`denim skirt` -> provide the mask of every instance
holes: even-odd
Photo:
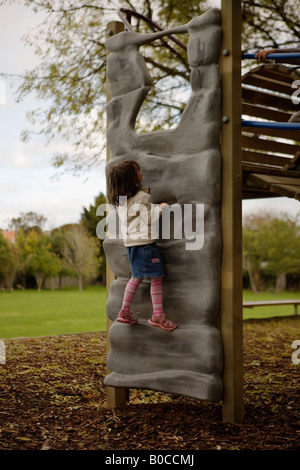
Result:
[[[127,253],[133,277],[136,278],[143,278],[164,277],[165,275],[164,267],[162,258],[159,247],[157,246],[156,242],[150,244],[127,247]]]

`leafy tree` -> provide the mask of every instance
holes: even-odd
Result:
[[[299,3],[292,0],[242,0],[242,7],[243,29],[243,47],[247,50],[251,50],[256,51],[262,49],[270,49],[274,48],[299,46],[300,40],[299,13]]]
[[[60,260],[58,258],[51,250],[51,245],[49,242],[48,237],[43,234],[41,235],[37,234],[33,229],[27,235],[25,244],[26,260],[26,266],[34,275],[37,285],[38,291],[41,290],[44,279],[48,278],[52,279],[59,274],[61,266]],[[52,285],[52,291],[53,289],[53,283]]]
[[[96,233],[96,229],[97,225],[101,219],[101,217],[97,216],[96,213],[98,206],[106,203],[106,196],[101,192],[96,198],[95,196],[94,204],[90,204],[89,208],[84,207],[82,212],[80,221],[81,225],[85,228],[88,234],[95,239],[98,249],[97,260],[98,258],[98,272],[101,277],[102,282],[105,284],[106,266],[106,260],[103,247],[103,241],[98,238]]]
[[[86,232],[80,225],[65,232],[65,236],[66,242],[63,246],[63,254],[70,268],[71,268],[78,279],[79,292],[82,290],[84,280],[90,280],[96,277],[98,264],[97,259],[97,248],[96,241],[86,233]]]
[[[254,293],[257,293],[259,289],[260,273],[260,262],[261,264],[258,242],[256,231],[248,226],[243,228],[243,261],[244,267],[248,273],[249,277],[250,283],[251,288]]]
[[[42,215],[31,211],[25,213],[21,212],[19,216],[8,221],[8,226],[9,230],[14,230],[16,231],[14,248],[17,252],[18,264],[18,274],[22,279],[25,284],[25,279],[28,269],[28,256],[27,237],[30,232],[35,232],[38,239],[43,238],[43,227],[47,219]]]
[[[90,167],[99,162],[104,147],[106,90],[106,56],[105,41],[108,36],[107,26],[109,21],[119,19],[116,13],[118,8],[125,8],[140,13],[158,24],[164,29],[187,23],[191,18],[204,12],[208,7],[206,0],[88,0],[84,2],[77,0],[50,0],[43,2],[39,0],[23,0],[23,4],[40,14],[44,15],[44,21],[27,36],[26,43],[34,47],[40,61],[37,67],[24,73],[20,78],[16,99],[21,100],[29,94],[35,94],[37,99],[49,103],[47,107],[27,113],[28,122],[33,126],[23,132],[24,140],[28,139],[31,132],[37,132],[45,136],[50,141],[60,135],[72,144],[72,149],[69,154],[57,154],[53,161],[54,166],[77,172]],[[185,49],[165,37],[141,49],[153,80],[154,87],[148,95],[140,114],[140,121],[144,130],[149,131],[169,127],[178,121],[185,106],[190,88],[189,82],[190,70]],[[299,44],[300,37],[298,3],[293,0],[242,0],[243,12],[243,27],[242,32],[243,50],[256,50],[268,47],[289,46]],[[154,28],[138,18],[132,18],[133,29],[138,32],[152,32]],[[186,43],[188,35],[179,35],[180,42]],[[5,2],[0,0],[0,5]]]
[[[265,264],[264,269],[266,273],[273,274],[276,278],[276,291],[278,292],[282,287],[282,281],[285,277],[286,273],[299,273],[300,245],[300,228],[296,221],[285,215],[281,217],[275,217],[269,224],[263,223],[260,229],[260,234],[262,251],[262,255],[265,260]]]
[[[47,239],[50,246],[50,251],[55,254],[55,256],[59,259],[60,263],[60,267],[59,271],[57,275],[59,279],[59,288],[61,288],[62,282],[63,277],[74,276],[74,271],[68,264],[63,254],[64,252],[64,248],[67,242],[65,236],[63,228],[56,228],[51,231],[51,233],[47,234]]]
[[[20,213],[19,217],[10,219],[8,226],[10,230],[14,230],[18,231],[23,230],[26,232],[28,232],[33,229],[41,233],[44,225],[47,220],[44,216],[31,211],[26,213]]]
[[[259,275],[263,272],[270,274],[276,278],[276,291],[279,291],[281,282],[287,273],[291,274],[300,272],[299,262],[300,256],[300,228],[297,216],[294,219],[286,214],[277,215],[263,212],[258,214],[253,214],[247,217],[243,229],[243,252],[245,264],[248,271],[252,289],[255,293],[259,287]]]
[[[46,247],[41,247],[34,252],[29,255],[28,260],[28,266],[32,271],[34,275],[37,285],[38,291],[41,290],[44,279],[48,277],[51,279],[57,275],[58,275],[60,268],[60,264],[58,259],[51,253],[50,253]],[[52,291],[53,289],[53,283],[52,285]]]
[[[12,290],[13,285],[19,265],[18,256],[18,251],[17,247],[10,242],[4,238],[3,234],[0,231],[0,279],[1,283],[5,285],[8,291]]]
[[[15,245],[17,246],[19,254],[18,258],[19,262],[19,268],[18,273],[22,280],[23,286],[25,289],[25,281],[27,268],[26,264],[27,254],[28,256],[26,249],[26,236],[23,229],[21,229],[16,233],[15,238]]]
[[[37,0],[23,0],[24,5],[43,15],[45,19],[38,28],[30,32],[26,39],[27,44],[33,46],[40,60],[37,67],[24,73],[17,91],[17,99],[21,100],[29,94],[34,93],[38,99],[50,103],[46,109],[32,110],[27,117],[33,127],[24,131],[23,136],[24,140],[28,139],[31,131],[43,134],[49,141],[60,135],[73,144],[73,150],[68,154],[55,155],[54,162],[55,167],[63,166],[74,171],[89,167],[99,161],[99,154],[104,145],[105,123],[106,89],[106,53],[105,42],[108,36],[107,25],[111,20],[120,20],[116,14],[117,9],[121,7],[136,11],[155,21],[164,28],[170,28],[175,25],[187,23],[192,17],[205,12],[206,0],[184,0],[172,2],[165,0],[88,0],[84,3],[80,0],[50,0],[44,3]],[[154,87],[143,107],[147,116],[147,130],[157,129],[161,123],[168,127],[177,121],[185,106],[184,90],[189,89],[189,81],[190,69],[188,64],[186,51],[169,39],[163,38],[141,49],[152,75]],[[153,32],[153,28],[143,21],[133,18],[133,28],[139,32]],[[182,35],[181,40],[187,42],[187,35]]]

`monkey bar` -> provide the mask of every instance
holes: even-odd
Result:
[[[294,123],[274,122],[260,121],[242,120],[242,125],[245,127],[263,128],[268,129],[273,129],[292,130],[300,130],[300,123]]]
[[[300,53],[271,53],[267,54],[267,59],[295,59],[295,58],[299,59],[300,57]],[[256,54],[254,53],[242,53],[242,60],[247,59],[254,59],[256,58]]]

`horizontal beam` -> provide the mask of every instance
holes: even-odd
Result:
[[[243,307],[246,308],[251,308],[259,306],[263,306],[286,305],[300,305],[300,300],[294,299],[290,300],[285,300],[265,301],[247,301],[243,302]]]
[[[289,113],[291,112],[295,112],[296,110],[291,96],[281,94],[279,96],[271,91],[267,94],[266,89],[259,89],[258,87],[254,88],[249,88],[243,85],[242,90],[242,98],[243,102],[249,103],[276,109],[283,110]],[[294,101],[298,102],[299,98],[295,97]],[[275,122],[275,118],[271,120]]]
[[[292,59],[296,58],[300,59],[300,53],[271,53],[266,55],[267,59]],[[256,53],[242,53],[242,60],[247,59],[255,59],[256,57]]]
[[[300,130],[300,123],[279,122],[254,121],[250,120],[243,120],[242,118],[242,126],[246,127],[265,128],[274,129],[295,130]]]
[[[243,149],[253,150],[257,151],[270,152],[275,153],[286,154],[292,158],[299,149],[299,144],[294,144],[283,142],[277,141],[261,138],[257,135],[252,137],[244,135],[242,137],[242,145]]]
[[[298,316],[297,306],[300,305],[300,300],[287,300],[285,301],[264,301],[244,302],[243,304],[243,308],[251,308],[259,306],[275,306],[273,305],[279,306],[290,305],[294,305],[294,314]]]

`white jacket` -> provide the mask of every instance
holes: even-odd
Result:
[[[125,197],[123,202],[118,207],[118,212],[121,223],[121,231],[125,246],[133,246],[149,244],[155,242],[158,237],[158,222],[161,211],[158,205],[152,204],[150,195],[148,194],[142,189],[134,196],[128,199]]]

